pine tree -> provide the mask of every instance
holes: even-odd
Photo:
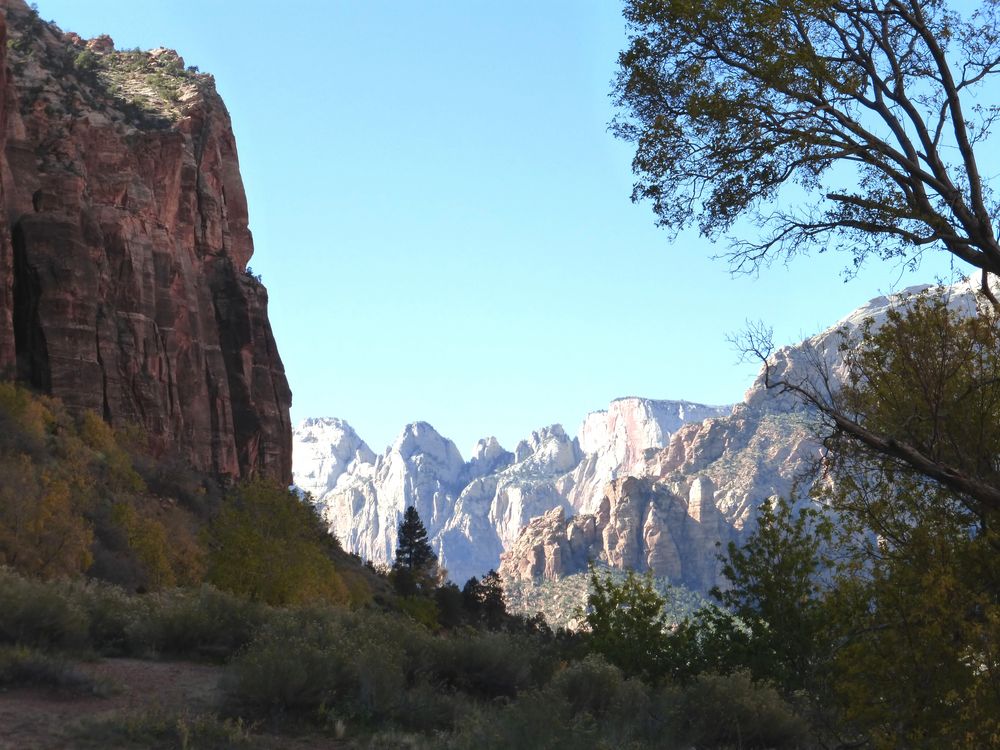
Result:
[[[398,531],[395,561],[392,568],[397,589],[403,594],[412,594],[418,589],[431,588],[437,581],[438,574],[437,559],[428,541],[427,532],[414,506],[409,506],[406,510]]]
[[[508,616],[506,598],[501,579],[495,570],[490,570],[488,574],[484,576],[480,584],[480,599],[483,617],[488,628],[492,630],[500,629]]]

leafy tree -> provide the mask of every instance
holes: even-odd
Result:
[[[617,584],[610,573],[601,574],[591,565],[590,574],[590,590],[584,615],[589,632],[590,648],[630,675],[638,675],[650,680],[658,680],[664,673],[667,661],[667,649],[665,599],[656,592],[650,574],[640,577],[630,570],[622,584]]]
[[[409,506],[406,510],[398,531],[395,561],[392,567],[392,577],[397,590],[404,595],[411,595],[417,591],[431,589],[437,583],[439,576],[436,556],[428,541],[427,532],[414,506]]]
[[[473,623],[481,623],[491,630],[499,630],[510,621],[511,617],[508,611],[506,596],[501,578],[495,570],[490,570],[481,581],[472,576],[466,583],[461,592],[463,608]]]
[[[904,456],[874,450],[848,432],[835,430],[828,440],[826,500],[839,512],[843,531],[838,546],[846,557],[828,609],[841,642],[835,654],[836,687],[847,719],[871,736],[875,747],[921,746],[980,747],[995,745],[1000,724],[1000,574],[1000,538],[997,533],[1000,510],[981,489],[1000,487],[996,457],[1000,452],[1000,333],[989,316],[958,317],[942,296],[914,300],[905,308],[891,313],[881,328],[868,327],[845,351],[849,378],[836,396],[836,406],[863,427],[890,437],[894,444],[951,469],[945,475],[922,469]]]
[[[262,480],[254,480],[238,487],[229,493],[220,512],[206,531],[209,550],[207,580],[220,588],[254,600],[279,605],[317,601],[347,602],[349,594],[331,559],[336,549],[336,541],[323,526],[312,507],[301,500],[295,493]]]
[[[83,515],[74,500],[70,485],[47,471],[38,469],[26,455],[0,459],[0,475],[4,479],[0,485],[0,563],[33,575],[48,578],[79,574],[85,571],[92,561],[93,526]]]
[[[713,589],[712,594],[721,606],[702,608],[687,626],[697,643],[699,667],[719,672],[732,672],[748,668],[756,679],[772,681],[789,693],[815,684],[816,672],[827,655],[824,598],[830,582],[822,580],[832,563],[828,551],[834,527],[831,522],[818,508],[804,507],[795,512],[786,500],[764,501],[758,509],[756,528],[742,547],[730,541],[721,572],[728,582],[728,587]]]
[[[634,200],[651,200],[660,224],[675,232],[696,220],[703,234],[715,237],[727,231],[741,214],[751,214],[764,229],[758,240],[733,242],[730,259],[736,268],[753,267],[777,253],[789,255],[834,246],[849,250],[858,264],[869,255],[912,258],[928,248],[941,247],[984,273],[1000,273],[1000,247],[992,223],[998,207],[984,179],[977,153],[988,140],[998,107],[977,104],[974,98],[1000,70],[1000,3],[984,0],[967,16],[958,15],[944,0],[626,0],[624,14],[630,29],[630,45],[620,56],[620,70],[614,93],[621,112],[612,125],[618,136],[636,143]],[[807,199],[792,209],[781,206],[781,190],[792,186]]]

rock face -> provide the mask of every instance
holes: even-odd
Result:
[[[819,455],[815,418],[795,397],[766,389],[762,373],[730,414],[681,425],[664,448],[645,452],[644,459],[631,467],[634,476],[610,482],[596,510],[569,518],[561,512],[550,512],[532,520],[502,558],[501,575],[514,581],[550,580],[585,571],[591,559],[619,569],[645,570],[698,591],[723,584],[716,561],[717,544],[744,540],[754,527],[757,507],[767,498],[782,497],[801,503],[808,502],[815,462]],[[798,382],[816,379],[819,366],[830,372],[832,387],[844,373],[839,349],[843,332],[856,332],[869,318],[877,328],[886,318],[887,312],[931,288],[920,285],[893,296],[875,298],[818,335],[775,352],[770,359],[773,377]],[[951,308],[964,315],[976,308],[976,284],[966,280],[947,289]]]
[[[293,447],[293,466],[307,467],[302,471],[296,472],[295,480],[298,487],[316,497],[321,497],[334,488],[338,480],[344,473],[354,471],[362,464],[374,464],[376,455],[345,421],[333,418],[316,418],[304,420],[295,431],[296,437]]]
[[[43,22],[20,0],[5,0],[2,11],[11,42],[0,47],[12,76],[0,79],[0,146],[0,189],[5,210],[0,218],[0,371],[59,397],[72,409],[94,409],[112,423],[139,422],[161,449],[177,451],[199,469],[232,478],[263,473],[289,482],[291,475],[290,393],[268,320],[266,289],[246,269],[253,251],[245,198],[229,116],[210,76],[189,72],[174,51],[116,52],[109,37],[86,41]]]
[[[441,560],[453,580],[460,582],[499,566],[501,552],[511,547],[525,525],[533,518],[557,509],[571,515],[581,508],[599,507],[607,483],[638,462],[649,451],[664,447],[671,434],[687,420],[729,411],[727,407],[708,407],[690,403],[628,398],[613,402],[608,410],[587,416],[578,439],[570,438],[558,424],[538,430],[508,452],[493,437],[479,441],[468,463],[463,461],[454,445],[423,423],[408,426],[382,456],[367,458],[364,445],[349,426],[338,420],[307,420],[295,430],[295,480],[299,487],[313,493],[322,514],[345,548],[375,562],[391,563],[399,521],[407,505],[415,504]]]
[[[565,492],[572,507],[579,512],[594,512],[602,501],[606,482],[617,477],[643,473],[645,461],[651,453],[666,446],[673,434],[685,424],[699,423],[708,418],[724,416],[732,410],[731,406],[709,406],[683,401],[660,401],[638,398],[624,398],[613,401],[608,410],[588,414],[580,428],[579,435],[580,447],[587,456],[565,482]]]
[[[597,511],[567,518],[561,508],[534,519],[525,527],[508,551],[502,554],[500,572],[505,578],[520,581],[552,580],[585,570],[592,560],[616,569],[648,571],[694,590],[705,591],[718,583],[717,544],[732,537],[733,531],[718,512],[714,502],[714,489],[710,480],[702,476],[692,483],[687,496],[678,495],[650,478],[625,477],[611,482]]]

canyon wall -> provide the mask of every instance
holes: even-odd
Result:
[[[177,453],[196,468],[226,478],[264,475],[291,481],[290,392],[268,319],[266,289],[246,268],[254,249],[230,117],[209,76],[188,68],[173,50],[117,51],[108,36],[85,40],[42,21],[22,0],[4,0],[3,21],[9,40],[0,47],[0,180],[0,300],[0,374],[61,398],[72,410],[93,409],[114,425],[141,423],[157,451]]]

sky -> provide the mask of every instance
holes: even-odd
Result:
[[[656,225],[650,206],[632,203],[631,147],[607,132],[614,111],[609,92],[627,32],[614,0],[480,1],[272,0],[37,0],[41,16],[83,36],[112,35],[118,48],[173,47],[192,65],[212,74],[233,118],[256,249],[251,265],[270,291],[270,318],[293,393],[292,419],[332,415],[345,419],[378,452],[410,421],[428,421],[467,457],[477,438],[494,434],[509,449],[534,429],[559,422],[573,435],[585,415],[624,395],[723,404],[740,401],[758,366],[743,362],[727,339],[753,320],[772,325],[777,344],[791,344],[823,329],[874,296],[952,274],[946,258],[925,260],[917,271],[875,261],[845,282],[849,257],[832,253],[775,263],[754,275],[733,276],[724,260],[725,244],[712,245],[692,231],[673,240]]]

